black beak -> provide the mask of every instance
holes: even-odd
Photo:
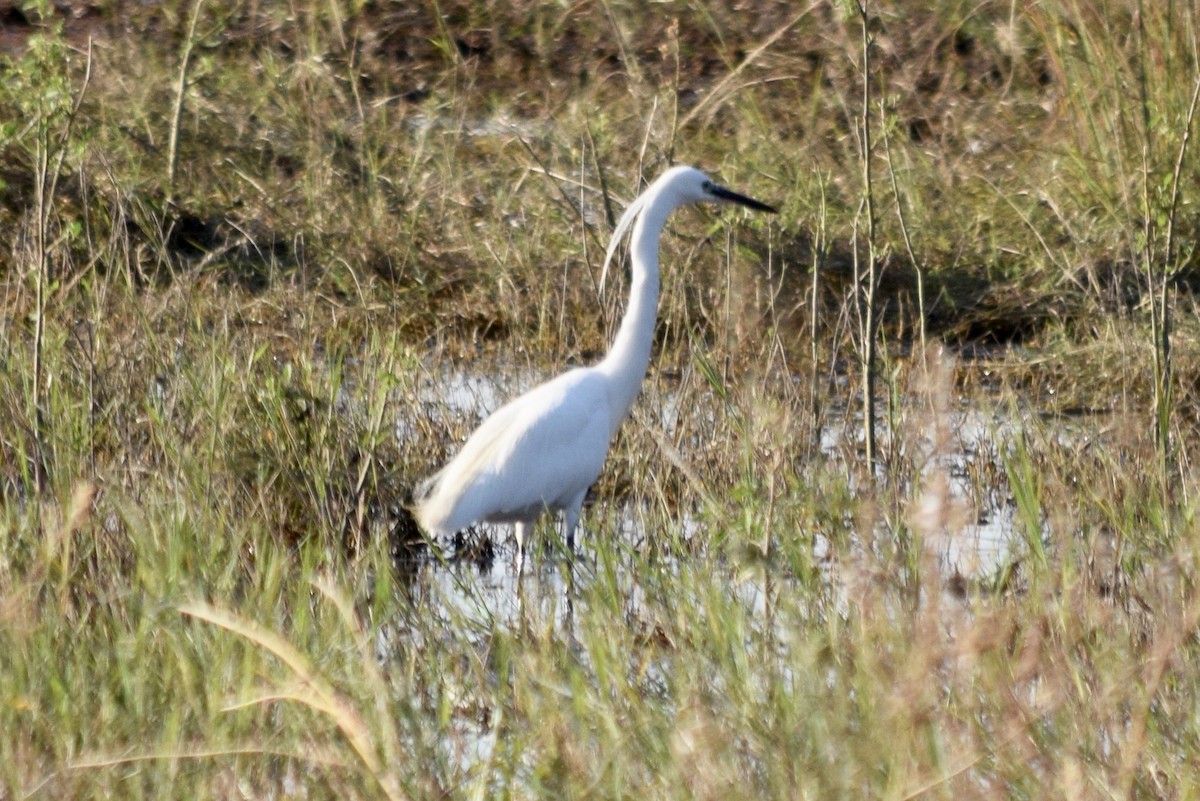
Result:
[[[742,205],[755,210],[771,213],[777,213],[777,209],[771,206],[735,192],[719,185],[713,184],[710,189],[711,194],[715,197],[722,200]]]

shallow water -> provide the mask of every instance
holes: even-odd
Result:
[[[939,537],[940,556],[948,570],[974,576],[996,569],[1005,559],[1014,536],[1015,514],[1011,499],[991,493],[980,499],[971,487],[968,467],[977,459],[996,459],[1009,445],[1017,427],[1007,410],[985,410],[962,405],[948,413],[947,432],[927,432],[917,425],[918,437],[904,446],[921,451],[923,477],[942,472],[948,482],[947,500],[970,518],[955,526],[953,534]],[[489,413],[545,378],[528,369],[508,370],[500,376],[459,368],[432,374],[417,387],[417,397],[405,406],[421,410],[446,427],[456,425],[466,432],[474,429]],[[499,557],[479,575],[498,591],[512,590],[514,550],[509,526],[478,526],[478,531],[498,546]],[[844,459],[861,435],[858,418],[841,410],[826,416],[830,420],[821,429],[820,453],[831,459]],[[647,388],[648,401],[655,410],[655,419],[669,438],[681,419],[678,396],[668,387]],[[634,543],[640,536],[633,509],[618,510],[619,529]],[[404,440],[418,435],[414,421],[401,417],[396,421],[396,436]],[[685,517],[682,521],[684,541],[699,533],[697,523]],[[825,546],[818,534],[813,545],[819,560]],[[497,573],[506,564],[507,578],[502,580]],[[991,466],[1003,473],[1003,464]],[[1064,430],[1065,437],[1078,435]],[[587,514],[581,526],[587,527]]]
[[[881,433],[880,453],[901,453],[918,466],[916,485],[903,487],[898,494],[911,499],[905,521],[928,555],[932,555],[947,579],[986,583],[1028,547],[1019,525],[1015,504],[1006,487],[1004,458],[1030,426],[1060,441],[1086,443],[1106,421],[1084,416],[1042,424],[1037,410],[998,401],[992,409],[960,397],[942,398],[940,411],[930,414],[928,398],[902,398],[896,424],[899,441],[891,442]],[[551,544],[548,518],[542,518],[523,573],[518,575],[511,526],[480,525],[453,543],[441,543],[444,561],[429,559],[419,564],[416,582],[432,607],[488,632],[495,626],[518,627],[533,609],[539,621],[553,616],[567,622],[571,594],[559,538]],[[419,437],[422,429],[471,431],[492,411],[547,377],[529,368],[511,367],[492,374],[466,368],[430,369],[402,407],[410,414],[426,415],[424,427],[403,416],[395,422],[397,438]],[[591,555],[589,525],[618,533],[619,547],[635,551],[645,547],[647,535],[640,522],[644,516],[633,504],[618,508],[586,509],[579,534],[584,560]],[[857,458],[861,429],[856,412],[841,409],[826,413],[820,436],[820,454],[835,463]],[[686,423],[674,380],[660,375],[647,382],[640,405],[653,410],[653,423],[669,432],[676,425],[695,424],[697,409]],[[671,533],[679,542],[692,543],[706,536],[706,522],[684,514],[677,521],[680,531]],[[817,531],[811,532],[814,563],[830,563],[829,542]],[[828,567],[831,583],[839,582],[836,566]],[[636,594],[636,577],[622,577]],[[1002,478],[980,481],[980,473]],[[598,514],[611,516],[605,524],[597,521]],[[478,545],[483,540],[491,544],[480,553]],[[561,535],[560,515],[553,524]],[[587,581],[586,572],[572,580]]]
[[[581,552],[573,563],[564,557],[543,521],[522,572],[515,563],[510,526],[479,526],[474,541],[488,537],[495,546],[484,559],[469,556],[470,543],[442,543],[447,561],[423,560],[409,589],[426,619],[420,631],[384,627],[380,636],[420,646],[420,639],[441,631],[485,655],[494,632],[550,631],[570,644],[579,641],[579,619],[609,611],[576,608],[594,582],[603,582],[590,541],[589,523],[617,536],[615,568],[623,625],[653,624],[654,612],[645,599],[653,581],[715,566],[709,558],[664,554],[656,562],[657,577],[638,576],[629,555],[646,546],[640,509],[627,507],[594,509],[584,515]],[[917,463],[920,487],[907,488],[914,511],[908,525],[921,533],[921,543],[942,570],[942,603],[963,610],[962,594],[950,590],[956,579],[985,582],[1018,555],[1023,543],[1013,499],[993,485],[981,491],[974,484],[980,463],[1002,476],[1005,472],[1002,460],[1024,428],[1037,422],[1036,410],[1014,410],[1010,404],[984,410],[957,398],[933,420],[919,399],[906,399],[912,408],[901,410],[898,428],[908,433],[905,442],[883,443],[882,450],[897,449]],[[498,377],[463,368],[438,373],[432,370],[403,407],[431,417],[435,429],[470,431],[493,410],[544,378],[532,370],[515,368]],[[738,565],[719,563],[714,567],[736,601],[764,626],[774,626],[769,608],[775,595],[797,579],[782,572],[741,570]],[[494,730],[475,714],[456,715],[444,741],[447,757],[465,772],[488,762],[495,753]],[[836,564],[827,540],[818,532],[811,532],[813,557],[828,580],[830,608],[845,613],[857,591],[855,566]],[[859,429],[855,413],[836,409],[821,430],[820,451],[829,461],[856,458]],[[666,428],[686,424],[672,382],[660,376],[649,383],[641,403],[655,411],[654,420]],[[684,515],[678,521],[681,542],[706,537],[706,521]],[[1084,419],[1061,425],[1054,436],[1087,439],[1097,421]],[[472,687],[454,689],[456,706],[466,710],[479,708]],[[413,437],[422,427],[412,419],[396,421],[396,436]],[[786,641],[795,634],[784,627],[770,633],[774,642]],[[641,665],[639,675],[653,684],[658,667]],[[589,659],[580,647],[579,659]]]

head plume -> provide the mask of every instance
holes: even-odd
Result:
[[[610,264],[616,251],[647,202],[647,193],[643,192],[626,209],[615,228],[606,253],[599,286],[600,295],[603,296]]]

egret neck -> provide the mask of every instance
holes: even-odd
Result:
[[[667,219],[674,207],[655,203],[656,197],[646,197],[632,232],[631,241],[631,275],[630,298],[626,312],[608,354],[596,368],[608,378],[608,393],[612,411],[612,432],[613,436],[629,412],[640,391],[642,381],[647,371],[656,323],[660,278],[658,250],[659,240]]]

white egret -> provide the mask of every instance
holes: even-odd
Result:
[[[586,491],[599,476],[611,441],[638,395],[648,367],[655,326],[660,282],[658,244],[669,213],[680,206],[708,201],[736,203],[759,211],[774,212],[774,208],[719,186],[697,169],[680,165],[666,171],[627,208],[616,228],[606,254],[601,281],[602,287],[611,259],[626,231],[633,225],[631,244],[631,295],[627,310],[607,356],[594,366],[573,369],[530,390],[495,411],[475,431],[451,461],[415,489],[415,518],[429,534],[448,536],[478,522],[515,524],[518,564],[523,563],[524,544],[537,518],[545,511],[564,511],[567,549],[574,549],[574,535]]]

